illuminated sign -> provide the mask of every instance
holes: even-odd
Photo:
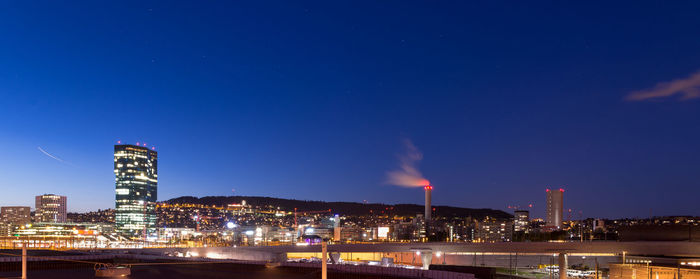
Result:
[[[379,239],[388,239],[389,227],[378,227],[377,231],[377,235]]]

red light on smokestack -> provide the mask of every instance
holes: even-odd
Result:
[[[564,192],[564,189],[560,188],[559,190],[560,192]]]
[[[433,188],[434,187],[430,185],[427,185],[423,188],[426,190],[432,190]]]
[[[550,190],[551,189],[546,189],[546,192],[549,192]]]

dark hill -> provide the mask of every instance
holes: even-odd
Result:
[[[372,212],[377,213],[389,213],[390,215],[407,216],[413,216],[423,213],[424,206],[415,204],[402,204],[390,205],[374,203],[369,204],[365,204],[353,202],[339,202],[307,201],[266,197],[242,196],[208,196],[199,198],[190,196],[184,196],[165,201],[165,203],[172,204],[184,203],[221,206],[229,204],[236,204],[241,203],[244,199],[249,205],[260,206],[270,205],[286,211],[293,211],[295,207],[299,211],[318,211],[331,209],[333,213],[350,216],[355,215],[366,215]],[[435,209],[435,215],[445,217],[472,217],[478,219],[482,219],[487,216],[498,218],[512,218],[512,215],[500,210],[486,209],[476,209],[446,206],[433,206]]]

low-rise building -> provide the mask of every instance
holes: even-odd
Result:
[[[29,206],[5,206],[0,208],[0,236],[7,236],[11,235],[14,231],[26,225],[31,223],[31,211]]]

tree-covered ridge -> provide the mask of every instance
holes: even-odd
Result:
[[[349,216],[376,214],[395,216],[413,216],[424,213],[424,206],[416,204],[400,204],[390,205],[377,203],[337,202],[311,201],[267,197],[245,196],[208,196],[199,198],[190,196],[185,196],[163,201],[169,204],[194,204],[224,206],[230,204],[239,204],[244,200],[249,204],[255,206],[271,206],[286,211],[292,211],[296,208],[299,211],[318,211],[331,209],[332,213]],[[477,219],[482,219],[486,217],[499,218],[512,218],[512,215],[500,210],[488,209],[477,209],[447,206],[432,206],[435,210],[434,216],[439,217],[471,217]]]

